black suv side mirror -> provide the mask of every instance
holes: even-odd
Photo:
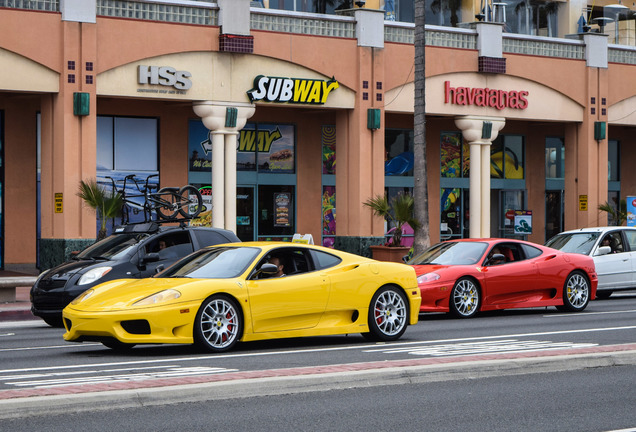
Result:
[[[141,260],[143,264],[152,262],[156,262],[160,260],[160,257],[158,253],[147,253]]]

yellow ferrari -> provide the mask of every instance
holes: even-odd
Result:
[[[271,242],[250,242],[220,245],[203,249],[188,256],[152,278],[114,280],[85,291],[63,310],[64,340],[75,342],[97,341],[112,349],[123,349],[139,344],[196,344],[209,352],[222,352],[232,349],[238,342],[280,338],[361,333],[369,340],[392,341],[401,337],[409,324],[417,324],[421,298],[414,269],[404,264],[378,261],[323,247],[303,244]]]

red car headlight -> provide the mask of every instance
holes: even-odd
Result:
[[[418,276],[417,279],[418,284],[420,284],[435,281],[439,279],[440,279],[440,275],[438,273],[433,272],[429,273],[428,273]]]

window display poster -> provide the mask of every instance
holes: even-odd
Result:
[[[249,124],[240,132],[237,153],[237,170],[254,170],[255,166],[254,162],[256,157],[259,172],[268,173],[294,173],[295,143],[295,129],[293,125],[258,123],[260,124]]]
[[[210,172],[211,168],[212,150],[212,144],[210,132],[203,124],[200,120],[189,120],[189,171],[196,171],[194,172],[205,171]]]
[[[331,175],[336,173],[336,128],[333,126],[322,126],[322,156],[323,168],[322,173]]]
[[[636,226],[636,196],[627,196],[626,198],[627,220],[627,226]]]
[[[275,216],[274,227],[290,227],[290,216],[291,194],[286,192],[281,193],[274,193],[274,208]]]
[[[211,186],[197,186],[202,196],[203,204],[203,208],[201,212],[197,218],[190,220],[189,225],[191,226],[195,226],[212,227],[212,190]]]
[[[322,206],[323,222],[323,246],[329,247],[333,247],[334,239],[332,236],[336,236],[336,210],[335,205],[336,203],[335,186],[323,186]]]
[[[450,177],[455,178],[462,177],[462,141],[460,133],[442,133],[441,138],[441,177]]]

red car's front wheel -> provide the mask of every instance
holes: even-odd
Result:
[[[479,288],[472,278],[459,278],[456,282],[451,293],[449,307],[452,314],[461,318],[471,318],[478,312],[481,304],[481,296]]]

